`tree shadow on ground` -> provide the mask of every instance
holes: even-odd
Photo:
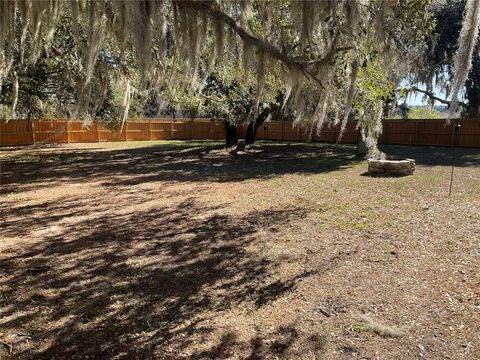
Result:
[[[92,149],[52,148],[47,151],[37,151],[23,157],[15,157],[2,160],[2,174],[3,192],[13,192],[27,189],[32,186],[52,186],[63,181],[101,181],[104,185],[115,186],[126,186],[160,181],[177,182],[229,182],[267,178],[284,174],[300,173],[311,174],[331,171],[351,166],[357,162],[353,146],[338,146],[322,144],[309,144],[265,143],[255,151],[242,155],[234,156],[223,150],[210,151],[194,143],[192,148],[177,150],[162,146],[128,149],[114,149],[100,151]]]
[[[137,187],[130,193],[128,187],[152,182],[171,183],[233,182],[254,179],[267,179],[274,176],[293,173],[312,174],[342,169],[354,165],[352,146],[265,144],[261,152],[239,156],[232,156],[202,149],[167,150],[161,147],[151,148],[98,151],[64,148],[35,152],[26,156],[2,162],[2,191],[6,193],[55,186],[61,183],[101,183],[106,188],[105,195],[93,193],[84,198],[74,193],[64,198],[56,198],[41,204],[11,204],[6,197],[2,209],[2,237],[19,239],[18,243],[6,247],[0,256],[0,323],[3,346],[11,349],[13,357],[42,359],[57,358],[191,358],[195,359],[226,358],[243,352],[250,359],[288,357],[304,335],[293,323],[273,329],[258,329],[258,334],[245,343],[232,328],[219,329],[217,319],[230,308],[259,308],[272,303],[293,290],[301,280],[324,271],[321,267],[303,270],[287,278],[278,279],[274,275],[279,262],[254,249],[260,237],[274,236],[277,227],[305,216],[307,209],[299,207],[232,214],[221,205],[202,204],[185,189],[151,190]],[[460,151],[458,166],[478,165],[478,153],[471,149]],[[432,148],[417,163],[448,153],[449,149]],[[311,352],[321,352],[322,335],[311,338]],[[411,148],[392,148],[386,153],[410,155]],[[127,205],[151,202],[153,196],[155,204],[132,210]],[[159,198],[181,197],[182,201],[164,202]],[[203,189],[195,188],[197,195]]]
[[[217,344],[209,345],[219,330],[215,321],[219,314],[233,307],[251,306],[257,308],[274,301],[295,287],[297,282],[314,273],[306,270],[281,281],[271,276],[278,263],[247,248],[256,240],[258,230],[274,232],[275,227],[305,215],[305,210],[298,208],[280,210],[254,211],[239,216],[225,214],[221,206],[202,206],[191,197],[178,204],[131,212],[108,212],[112,205],[92,198],[94,215],[86,218],[78,217],[74,222],[58,222],[56,216],[76,217],[69,212],[83,203],[75,198],[52,207],[52,217],[43,220],[44,232],[32,234],[38,240],[9,247],[0,258],[2,296],[0,313],[3,341],[16,358],[132,358],[226,358],[244,345],[235,340],[236,335],[226,328]],[[296,330],[280,330],[277,343],[250,349],[251,356],[285,353],[296,338]],[[6,223],[4,235],[13,235],[16,223]],[[40,216],[37,212],[30,220],[33,224]],[[144,201],[149,197],[146,193],[138,202]]]
[[[462,167],[469,167],[480,166],[480,150],[475,148],[456,148],[444,147],[422,146],[389,145],[388,145],[383,145],[379,148],[388,155],[393,155],[404,158],[411,158],[415,160],[417,165],[434,166],[448,166],[452,164],[452,158],[455,157],[455,166]]]
[[[351,145],[338,145],[315,143],[275,143],[263,142],[257,151],[237,156],[233,156],[215,146],[206,147],[197,142],[186,142],[172,146],[168,144],[154,145],[148,147],[119,149],[83,149],[60,147],[49,147],[45,149],[35,150],[22,156],[3,157],[1,176],[2,186],[0,193],[8,193],[42,187],[50,187],[65,181],[75,182],[98,181],[107,186],[126,186],[164,181],[171,182],[233,182],[251,179],[265,179],[286,174],[315,174],[347,168],[359,162],[355,155],[355,147]],[[396,146],[380,146],[383,151],[390,155],[415,158],[417,164],[429,166],[442,165],[450,165],[454,155],[456,167],[480,166],[480,156],[477,149],[463,148],[428,147]]]
[[[294,358],[298,359],[309,358],[324,358],[327,343],[326,336],[315,333],[306,336],[300,332],[294,324],[287,324],[265,331],[257,329],[256,334],[247,342],[240,341],[234,332],[228,332],[224,334],[216,344],[206,351],[201,351],[191,355],[190,359],[218,359],[241,358],[248,360],[273,359],[283,358],[285,359]],[[238,355],[240,351],[245,355],[240,357]]]

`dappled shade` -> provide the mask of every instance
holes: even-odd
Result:
[[[392,225],[400,205],[419,214],[417,199],[397,204],[404,194],[416,190],[393,179],[375,179],[358,176],[366,169],[354,156],[354,147],[312,144],[263,143],[246,154],[233,156],[214,144],[190,143],[167,143],[143,148],[111,148],[49,147],[26,153],[22,149],[2,152],[2,229],[0,322],[2,333],[0,354],[9,354],[18,359],[83,358],[191,358],[195,359],[228,358],[239,354],[250,359],[285,357],[307,358],[321,355],[333,347],[346,358],[360,352],[358,343],[354,346],[342,340],[331,340],[322,323],[328,319],[330,326],[347,328],[349,309],[375,309],[383,294],[369,293],[373,300],[362,298],[363,275],[368,278],[368,288],[383,289],[382,276],[395,276],[401,267],[419,259],[416,250],[414,258],[407,258],[408,250],[395,240],[400,232]],[[430,169],[450,164],[450,149],[435,148],[388,147],[389,153],[416,158],[417,163]],[[471,149],[457,149],[455,153],[458,167],[471,175],[480,162],[478,154]],[[372,190],[364,192],[363,185],[379,189],[386,186],[394,200],[375,196]],[[389,203],[385,210],[373,207],[369,199]],[[410,179],[421,182],[426,172],[422,169]],[[263,314],[263,322],[246,324],[259,314]],[[370,230],[370,221],[381,225],[383,231]],[[347,182],[331,183],[330,173]],[[458,186],[456,191],[476,191],[472,188]],[[342,192],[348,192],[355,200],[343,199]],[[428,180],[428,184],[438,190],[441,185]],[[376,338],[374,343],[381,347],[387,344]],[[423,282],[414,291],[424,291]],[[428,223],[428,218],[414,220]],[[437,246],[426,239],[428,246]]]

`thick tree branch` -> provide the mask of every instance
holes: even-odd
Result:
[[[325,87],[321,81],[312,72],[307,69],[307,65],[311,65],[311,62],[298,62],[284,53],[278,48],[267,41],[251,34],[237,23],[235,19],[224,13],[219,6],[214,0],[197,1],[193,0],[185,0],[183,1],[177,1],[178,6],[184,6],[207,12],[212,17],[224,23],[237,33],[244,42],[257,48],[262,50],[270,56],[280,61],[289,67],[298,69],[308,78],[313,80],[318,83],[321,87],[325,89]]]
[[[451,105],[451,101],[437,97],[432,92],[425,90],[419,88],[415,86],[405,90],[409,91],[408,92],[412,91],[415,92],[419,92],[424,94],[430,98],[431,99],[447,105]],[[458,102],[458,104],[464,107],[468,106],[467,105],[466,103],[462,102]]]

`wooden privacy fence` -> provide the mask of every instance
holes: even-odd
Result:
[[[104,129],[95,122],[85,125],[82,121],[68,120],[18,120],[2,121],[0,125],[1,139],[0,146],[25,145],[43,143],[71,143],[117,141],[168,140],[203,139],[224,140],[224,124],[210,119],[149,119],[147,120],[135,120],[127,122],[121,132]]]
[[[480,147],[480,119],[460,119],[460,126],[455,132],[453,137],[451,132],[455,130],[453,123],[446,125],[446,119],[414,119],[410,120],[390,119],[384,119],[382,122],[383,127],[381,136],[379,138],[379,144],[417,145],[438,146],[451,146],[454,139],[455,146],[464,147]],[[293,128],[291,122],[272,121],[266,123],[258,130],[257,135],[258,139],[305,141],[309,140],[309,133],[307,129],[297,128]],[[340,135],[340,125],[322,129],[320,134],[313,134],[313,141],[336,143]],[[356,122],[348,122],[340,142],[345,144],[358,142],[360,134],[356,127]]]
[[[85,127],[81,121],[53,120],[13,120],[0,122],[1,146],[24,145],[43,143],[65,143],[146,140],[175,140],[202,139],[223,140],[226,136],[223,122],[210,119],[146,119],[144,120],[132,120],[126,123],[122,132],[115,132],[102,128],[95,121]],[[408,120],[386,119],[383,122],[383,132],[379,139],[380,144],[430,145],[435,146],[451,146],[453,126],[445,124],[445,119]],[[310,135],[308,129],[293,126],[291,121],[271,121],[263,124],[257,132],[257,139],[273,140],[308,141]],[[462,147],[480,147],[480,119],[462,119],[460,128],[455,133],[455,145]],[[311,140],[316,141],[333,143],[338,141],[340,130],[339,126],[324,128],[320,134],[314,134]],[[354,122],[349,122],[340,143],[356,143],[360,135]],[[245,129],[240,127],[239,131],[241,136],[245,134]]]

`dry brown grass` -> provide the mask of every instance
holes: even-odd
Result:
[[[381,336],[386,337],[400,337],[404,335],[405,331],[396,326],[386,325],[377,321],[373,319],[369,316],[365,314],[356,314],[354,317],[355,320],[359,322],[355,328],[360,331],[365,331],[363,330],[371,331]]]
[[[351,146],[264,144],[260,151],[235,157],[222,150],[200,151],[201,143],[155,143],[139,149],[135,143],[76,145],[23,152],[2,151],[0,274],[0,357],[24,359],[76,358],[243,359],[347,359],[358,358],[381,359],[476,359],[480,358],[480,255],[479,251],[480,215],[480,154],[478,149],[458,150],[452,198],[447,196],[450,173],[449,149],[400,147],[386,148],[387,153],[417,158],[416,175],[402,178],[374,178],[362,176],[367,164],[354,160]],[[369,314],[381,324],[395,325],[406,332],[402,337],[390,337],[391,329],[366,321],[359,327],[352,326],[352,316],[357,313]]]

